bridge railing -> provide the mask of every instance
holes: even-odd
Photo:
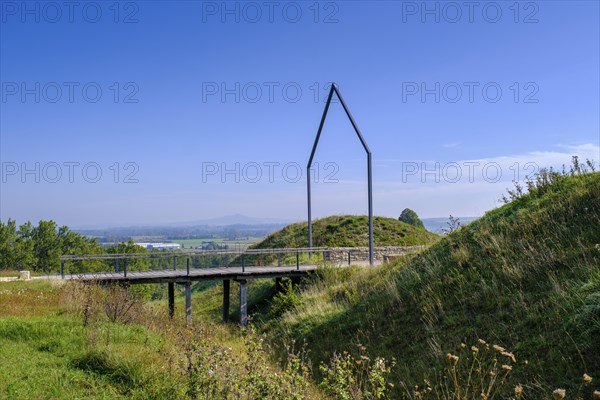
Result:
[[[318,255],[325,249],[319,248],[281,248],[279,249],[248,249],[243,251],[227,250],[161,251],[153,251],[141,253],[124,253],[118,254],[112,253],[76,255],[65,255],[60,258],[61,263],[60,272],[61,277],[68,275],[77,275],[87,273],[104,273],[111,272],[125,275],[134,271],[183,270],[188,271],[200,268],[220,268],[241,267],[244,273],[246,267],[261,266],[288,266],[295,265],[298,269],[301,264],[320,262],[324,259]]]
[[[63,278],[67,275],[77,275],[87,273],[105,273],[110,272],[125,275],[134,271],[151,271],[166,270],[185,271],[189,274],[190,270],[201,268],[222,268],[241,267],[243,272],[248,268],[259,266],[294,266],[299,269],[301,265],[322,263],[347,264],[368,262],[368,247],[315,247],[311,248],[286,248],[231,250],[190,250],[164,251],[158,250],[140,253],[125,253],[117,254],[111,253],[76,255],[66,255],[61,257],[60,273]],[[376,258],[383,262],[388,255],[398,255],[418,250],[422,246],[399,246],[397,247],[381,247],[375,248]]]

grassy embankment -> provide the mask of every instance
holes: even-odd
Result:
[[[122,288],[109,289],[91,285],[59,284],[46,281],[0,283],[0,399],[205,399],[270,398],[274,399],[323,398],[310,382],[305,368],[295,368],[299,356],[290,351],[286,359],[288,365],[281,368],[271,360],[263,338],[252,332],[241,332],[238,326],[196,322],[191,328],[184,325],[183,305],[178,301],[178,311],[174,321],[168,320],[163,302],[146,303],[135,299]]]
[[[585,372],[600,382],[600,172],[573,176],[557,176],[545,183],[543,178],[531,191],[444,238],[417,256],[385,266],[371,269],[323,270],[319,278],[304,286],[293,306],[281,316],[275,318],[265,315],[263,329],[273,337],[291,337],[309,342],[315,364],[328,358],[333,352],[352,351],[358,343],[364,345],[371,356],[393,357],[398,361],[390,379],[397,387],[422,385],[426,378],[433,384],[448,364],[446,353],[455,353],[462,342],[468,344],[456,368],[469,369],[468,357],[471,345],[481,338],[512,350],[518,361],[507,375],[501,399],[511,395],[515,385],[521,384],[528,398],[549,398],[553,388],[564,387],[571,393],[579,390],[591,397],[591,387],[580,387]]]

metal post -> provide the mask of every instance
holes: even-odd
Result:
[[[312,231],[311,208],[311,175],[310,170],[314,156],[318,143],[324,124],[331,101],[335,88],[335,84],[332,84],[330,89],[324,111],[322,115],[317,134],[313,147],[309,161],[307,165],[307,183],[308,215],[308,247],[313,248]]]
[[[245,272],[245,254],[242,254],[242,272]]]
[[[176,268],[177,264],[177,256],[173,256],[173,270],[176,270],[177,266]]]
[[[310,170],[320,137],[322,130],[332,98],[334,92],[335,92],[362,145],[367,155],[368,183],[368,202],[369,236],[369,262],[373,266],[374,257],[373,221],[372,186],[372,165],[371,152],[358,127],[335,83],[332,83],[330,90],[312,150],[307,166],[307,181],[308,239],[308,245],[311,250],[313,243],[312,237],[311,202],[311,177]]]
[[[296,251],[296,265],[298,271],[299,269],[299,251]]]
[[[61,278],[64,279],[64,260],[61,260]]]
[[[246,326],[248,322],[247,307],[247,280],[244,279],[239,281],[240,285],[240,325]]]
[[[192,314],[191,293],[191,281],[187,281],[185,284],[186,298],[186,320],[188,325],[192,325]]]
[[[187,257],[186,262],[187,275],[191,274],[190,273],[190,259],[191,258]]]
[[[349,249],[348,254],[348,265],[351,265],[351,252]]]
[[[174,312],[174,289],[175,283],[173,282],[168,282],[168,306],[169,318],[173,320]]]
[[[371,266],[374,264],[374,243],[373,220],[373,214],[372,191],[372,161],[371,154],[369,151],[367,155],[368,173],[368,201],[369,235],[369,262]]]
[[[227,279],[223,281],[223,322],[228,322],[229,318],[230,296],[230,280]]]
[[[125,258],[124,263],[124,277],[127,277],[127,261]]]

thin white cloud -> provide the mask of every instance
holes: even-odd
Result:
[[[460,146],[462,144],[459,142],[454,142],[452,143],[442,144],[441,147],[446,148],[455,148]]]

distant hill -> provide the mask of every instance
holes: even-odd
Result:
[[[357,216],[345,215],[343,216],[331,216],[313,221],[313,247],[355,247],[368,246],[368,216]],[[403,246],[429,244],[437,240],[438,236],[422,228],[418,228],[395,219],[382,217],[374,217],[374,246]],[[262,241],[252,246],[252,248],[308,247],[308,224],[304,222],[291,224],[271,234]]]

